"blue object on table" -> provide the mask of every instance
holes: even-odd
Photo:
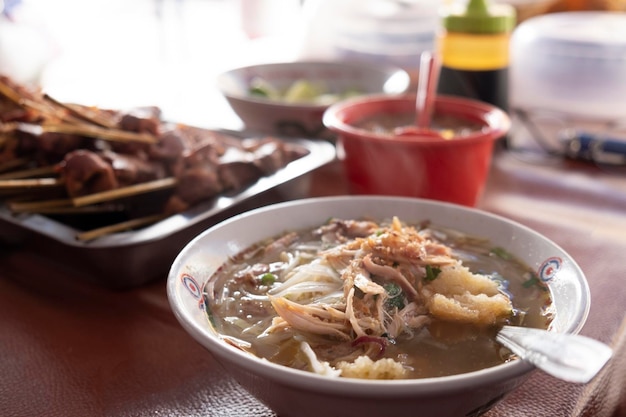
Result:
[[[598,134],[594,134],[578,130],[568,130],[562,134],[562,140],[564,147],[566,156],[573,159],[589,161],[600,164],[619,165],[626,165],[626,140],[606,136]]]

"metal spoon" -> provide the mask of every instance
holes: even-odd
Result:
[[[565,381],[579,383],[588,383],[603,367],[612,355],[612,348],[596,340],[580,335],[566,334],[531,328],[511,326],[504,326],[497,335],[495,339],[521,358],[533,364],[538,368],[551,375]]]

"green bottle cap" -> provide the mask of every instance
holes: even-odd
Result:
[[[470,0],[465,8],[461,7],[456,9],[451,9],[443,15],[442,24],[445,29],[451,32],[457,32],[481,34],[490,34],[511,32],[514,28],[516,24],[516,13],[514,8],[507,4],[498,4],[496,5],[488,4],[486,0]]]

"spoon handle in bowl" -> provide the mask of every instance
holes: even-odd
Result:
[[[423,51],[420,57],[420,65],[418,79],[418,83],[416,99],[416,126],[421,129],[427,130],[430,128],[432,117],[434,110],[434,105],[436,94],[436,89],[439,78],[440,68],[440,63],[437,55],[428,51]]]
[[[594,339],[579,335],[552,332],[544,330],[512,326],[504,326],[496,337],[497,341],[525,360],[547,373],[560,379],[571,382],[580,383],[587,383],[600,371],[612,355],[612,348]]]

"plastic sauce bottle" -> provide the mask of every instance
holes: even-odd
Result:
[[[466,7],[458,4],[444,10],[442,17],[441,28],[437,41],[437,45],[441,61],[441,71],[437,90],[439,94],[462,96],[480,100],[494,105],[506,111],[508,110],[508,77],[510,37],[516,23],[515,8],[505,4],[490,5],[484,0],[470,0]]]

